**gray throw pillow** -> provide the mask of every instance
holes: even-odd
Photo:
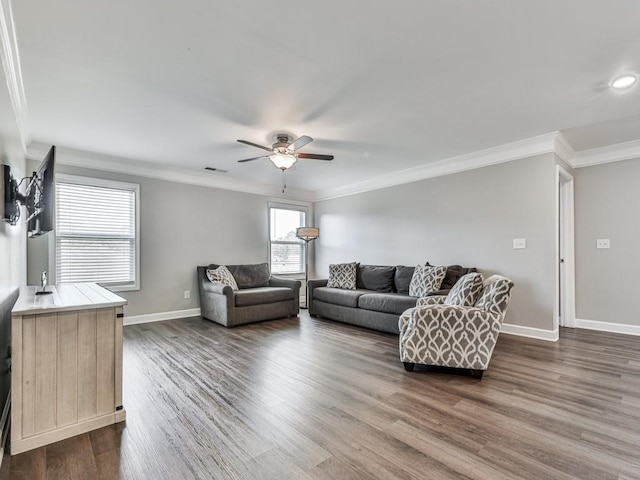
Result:
[[[415,268],[416,267],[410,266],[397,265],[396,267],[394,280],[395,286],[396,291],[401,294],[408,295],[411,281]]]
[[[468,273],[476,273],[477,269],[474,267],[463,267],[459,265],[448,265],[447,268],[447,272],[444,278],[440,287],[440,290],[450,290],[462,276]],[[428,261],[425,265],[431,265]]]
[[[212,269],[207,269],[206,274],[209,280],[214,283],[219,283],[226,286],[230,286],[234,291],[238,290],[238,286],[233,276],[226,266],[219,266],[218,268]]]
[[[357,269],[356,288],[376,291],[381,292],[393,292],[394,276],[396,268],[392,266],[362,265],[358,265]]]
[[[409,288],[409,295],[413,297],[423,297],[432,292],[438,291],[445,276],[447,268],[443,266],[433,267],[435,266],[426,266],[416,265]]]
[[[327,287],[352,290],[356,290],[356,273],[357,265],[356,261],[351,263],[339,264],[330,264],[329,269],[329,277]]]
[[[474,306],[483,289],[483,276],[479,273],[470,273],[463,276],[458,280],[450,291],[445,300],[444,303],[449,305],[464,306]]]

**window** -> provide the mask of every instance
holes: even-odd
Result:
[[[139,267],[138,203],[139,185],[98,179],[61,175],[57,176],[55,194],[56,199],[55,258],[55,275],[57,283],[86,282],[96,282],[117,291],[138,289]]]
[[[306,208],[293,205],[280,205],[276,206],[270,206],[269,211],[270,222],[269,226],[270,236],[270,258],[271,272],[274,274],[295,274],[304,273],[305,263],[304,249],[305,247],[304,242],[296,237],[296,229],[306,225]]]

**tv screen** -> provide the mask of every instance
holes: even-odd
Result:
[[[27,210],[29,214],[27,228],[29,237],[39,236],[54,229],[55,195],[55,181],[54,177],[55,157],[55,146],[52,146],[42,163],[37,173],[34,173],[28,188],[26,196],[27,200]]]

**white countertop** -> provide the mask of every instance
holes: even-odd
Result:
[[[103,308],[126,305],[127,300],[94,283],[49,285],[45,288],[53,293],[45,295],[36,295],[36,291],[41,290],[40,286],[28,286],[23,289],[12,310],[12,315],[17,316],[76,310],[86,308]]]

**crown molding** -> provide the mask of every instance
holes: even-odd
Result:
[[[328,200],[431,178],[447,175],[553,152],[572,168],[578,168],[636,158],[640,158],[640,139],[609,146],[580,151],[576,151],[562,134],[557,131],[543,135],[399,171],[387,174],[352,184],[313,192],[304,190],[288,189],[284,195],[281,191],[281,187],[243,180],[229,176],[204,175],[192,170],[127,159],[62,147],[57,148],[57,162],[65,165],[144,177],[266,196],[272,198],[305,202],[314,202]],[[27,150],[27,158],[38,161],[43,158],[50,146],[40,143],[32,143]]]
[[[561,132],[555,132],[556,134],[554,149],[555,147],[555,153],[568,165],[573,168],[577,167],[575,166],[575,158],[576,154],[574,149],[568,141]]]
[[[313,192],[303,190],[289,189],[283,194],[280,186],[242,180],[234,177],[213,173],[209,174],[187,169],[116,157],[57,146],[56,151],[56,163],[70,166],[156,179],[161,180],[253,194],[286,200],[294,200],[306,202],[313,202],[315,197]],[[27,159],[41,161],[51,146],[40,143],[32,143],[27,150]]]
[[[585,150],[576,152],[573,160],[575,168],[585,167],[637,158],[640,158],[640,139],[613,145]]]
[[[11,0],[0,0],[0,57],[5,75],[7,86],[13,109],[23,150],[25,150],[31,139],[28,123],[28,117],[27,106],[20,64],[20,59],[19,55],[11,4]]]
[[[547,134],[463,155],[442,160],[424,165],[387,174],[350,185],[323,190],[316,192],[316,201],[327,200],[388,187],[451,174],[511,161],[542,154],[556,152],[556,141],[560,132],[553,132]]]

